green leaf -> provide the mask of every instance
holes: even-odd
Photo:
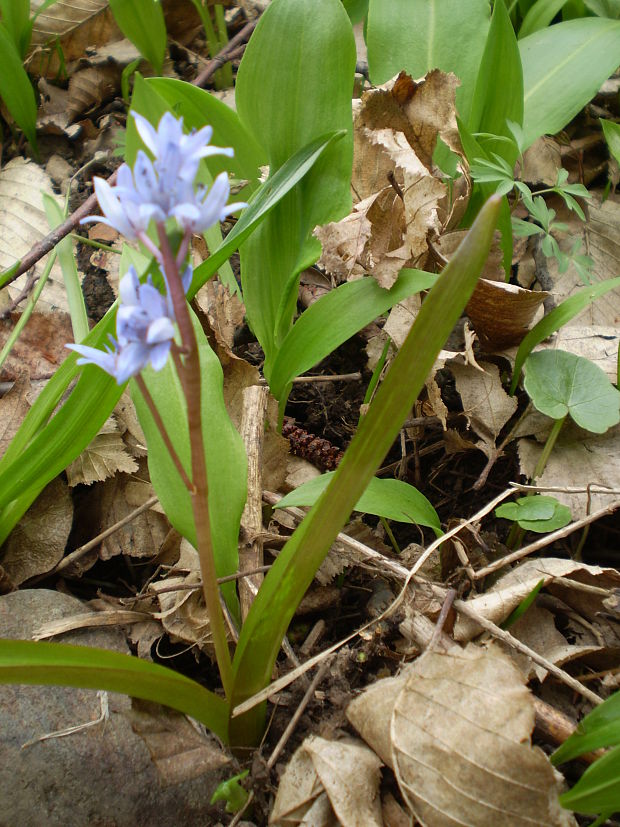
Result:
[[[504,503],[496,509],[495,513],[497,517],[517,522],[519,526],[525,530],[541,533],[552,532],[569,524],[572,518],[570,508],[558,502],[554,497],[539,495],[522,498],[510,503]]]
[[[610,151],[617,163],[620,163],[620,124],[601,118],[600,120],[602,127],[605,139],[608,145]]]
[[[181,80],[170,78],[150,78],[142,81],[159,95],[175,115],[183,117],[185,126],[190,129],[199,129],[208,123],[213,129],[212,145],[219,146],[234,147],[234,158],[215,156],[208,158],[206,162],[213,177],[225,170],[233,173],[236,177],[254,182],[259,176],[261,166],[267,163],[266,153],[250,132],[245,128],[236,112],[209,92]]]
[[[366,17],[368,10],[369,0],[341,0],[353,24],[361,22]]]
[[[620,0],[584,0],[585,6],[595,14],[601,17],[607,17],[617,19],[620,17]]]
[[[277,399],[284,398],[288,385],[293,379],[315,365],[358,331],[399,302],[419,291],[429,289],[438,277],[432,274],[417,270],[403,269],[391,290],[382,289],[375,279],[370,277],[343,284],[326,294],[303,313],[294,325],[282,344],[275,361],[271,377],[270,390]]]
[[[71,238],[67,236],[56,245],[56,250],[61,267],[66,291],[74,339],[76,343],[82,342],[89,333],[88,319]],[[50,229],[54,229],[65,220],[66,216],[59,206],[55,198],[43,191],[42,196],[44,206]]]
[[[32,27],[32,23],[30,19],[30,0],[0,0],[0,9],[2,22],[8,34],[16,48],[21,60],[25,58],[31,38]]]
[[[538,410],[554,419],[559,420],[569,414],[580,427],[595,433],[602,433],[620,421],[620,393],[611,383],[602,369],[587,359],[561,350],[545,350],[531,354],[526,361],[524,386],[534,405]]]
[[[237,110],[243,124],[266,151],[272,177],[288,159],[315,138],[328,131],[345,130],[345,138],[330,147],[303,180],[281,203],[241,248],[241,273],[243,297],[249,323],[265,352],[265,376],[269,379],[276,354],[291,325],[296,306],[299,272],[318,258],[321,244],[311,234],[317,225],[337,220],[349,212],[351,205],[350,183],[353,145],[352,130],[351,94],[356,62],[355,42],[350,22],[340,0],[273,0],[262,16],[245,51],[238,73],[236,89]]]
[[[521,125],[523,118],[523,76],[519,51],[515,34],[504,2],[495,2],[490,27],[477,78],[472,103],[472,111],[468,123],[470,131],[475,133],[484,132],[499,136],[509,137],[511,142],[493,140],[493,146],[497,154],[512,167],[518,156],[518,149],[514,143],[512,134],[508,125],[508,121]],[[488,141],[480,141],[487,148]]]
[[[0,683],[57,685],[99,689],[123,693],[134,697],[167,705],[196,719],[225,741],[227,737],[227,706],[225,701],[196,682],[171,669],[113,651],[66,644],[0,639]]]
[[[523,21],[519,30],[519,39],[526,37],[541,29],[546,29],[568,0],[538,0],[529,9]]]
[[[615,70],[620,60],[620,22],[599,18],[586,18],[560,23],[537,32],[519,41],[523,69],[524,93],[524,150],[543,134],[556,134],[596,95],[601,85]]]
[[[551,761],[555,766],[571,760],[584,753],[605,747],[620,745],[620,692],[617,691],[583,718],[577,729],[551,756]]]
[[[543,577],[531,591],[519,604],[500,625],[501,628],[508,629],[523,616],[534,602],[538,594],[546,582]]]
[[[274,663],[293,613],[334,540],[380,465],[423,386],[436,357],[470,296],[487,257],[499,210],[499,199],[493,199],[481,211],[476,221],[425,300],[410,332],[371,404],[328,487],[284,547],[266,577],[242,629],[233,663],[234,676],[233,707],[249,698],[269,683]],[[250,743],[261,739],[264,705],[231,720],[232,741]]]
[[[422,77],[427,71],[438,68],[445,72],[453,72],[462,82],[456,93],[457,108],[462,121],[469,122],[476,80],[486,42],[490,19],[490,6],[487,0],[469,0],[465,3],[461,0],[370,0],[366,34],[370,78],[375,85],[384,83],[404,69],[414,78]]]
[[[167,35],[163,13],[160,3],[155,0],[109,0],[110,8],[119,27],[125,36],[132,41],[144,58],[150,62],[157,74],[161,74],[166,46]]]
[[[192,314],[199,346],[202,388],[202,416],[209,491],[209,510],[213,548],[218,578],[237,572],[239,525],[246,498],[247,462],[243,441],[231,422],[224,403],[222,366],[212,350],[198,321]],[[132,380],[131,389],[139,420],[147,438],[149,471],[152,484],[172,525],[196,547],[197,542],[190,494],[182,481],[168,452],[150,412],[136,385]],[[181,461],[191,479],[191,450],[184,393],[173,363],[171,359],[158,373],[149,368],[141,373]],[[233,582],[222,585],[222,589],[229,606],[236,613],[236,588]]]
[[[0,22],[0,95],[11,115],[24,133],[34,152],[38,155],[36,136],[37,105],[33,88],[29,78],[23,66],[20,55],[7,30],[4,25]]]
[[[400,480],[373,477],[362,495],[357,502],[353,510],[400,522],[422,525],[432,528],[438,537],[442,535],[438,514],[426,497],[414,487]],[[331,481],[335,472],[329,472],[306,482],[280,500],[276,507],[281,508],[292,506],[313,506]]]
[[[566,299],[538,322],[526,335],[522,341],[517,352],[509,394],[514,395],[524,362],[535,346],[547,338],[573,318],[593,301],[613,289],[620,286],[620,276],[583,289]]]
[[[597,760],[587,768],[580,779],[571,789],[560,796],[560,802],[563,807],[580,813],[593,814],[603,813],[609,816],[620,808],[620,746],[617,746]]]

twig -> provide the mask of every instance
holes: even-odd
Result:
[[[27,298],[30,293],[33,289],[39,277],[33,269],[29,274],[25,284],[23,288],[20,292],[9,304],[9,305],[0,312],[0,319],[8,318],[12,312],[16,309],[23,300]]]
[[[616,503],[600,510],[551,533],[536,541],[508,555],[500,560],[494,562],[475,572],[474,579],[480,579],[502,568],[551,544],[557,540],[562,539],[581,528],[613,512],[620,507],[620,503]]]
[[[258,22],[258,18],[247,23],[212,60],[210,60],[204,68],[193,81],[193,85],[200,87],[204,86],[218,69],[237,55],[233,54],[238,51],[238,48],[248,40]]]

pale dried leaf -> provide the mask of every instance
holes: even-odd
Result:
[[[393,758],[390,731],[391,720],[396,701],[407,682],[410,666],[406,666],[400,674],[394,677],[384,678],[370,685],[359,695],[350,702],[346,710],[346,716],[352,725],[364,740],[377,754],[386,765],[393,769]]]
[[[398,304],[391,310],[383,329],[385,335],[389,336],[397,349],[401,347],[410,331],[413,324],[421,307],[422,302],[419,294],[414,294]]]
[[[525,152],[523,158],[523,168],[519,178],[524,182],[531,184],[543,184],[547,186],[554,186],[557,180],[557,174],[562,165],[561,148],[559,144],[553,137],[543,136],[534,142]]]
[[[282,777],[270,819],[270,825],[317,825],[351,827],[383,827],[379,795],[380,768],[381,763],[374,753],[359,741],[331,741],[318,737],[308,737],[295,753]]]
[[[233,350],[235,332],[243,325],[245,310],[243,303],[238,295],[232,295],[226,286],[221,283],[216,279],[209,279],[196,295],[195,301],[202,312],[207,316],[211,328],[219,345],[225,347],[229,350]]]
[[[620,343],[620,333],[617,326],[612,327],[599,325],[584,325],[569,323],[561,328],[551,341],[542,342],[535,350],[550,349],[557,349],[569,352],[588,359],[599,366],[613,383],[617,383],[617,376],[618,364],[617,360]],[[607,297],[613,303],[615,299],[612,292],[595,303],[605,304]]]
[[[495,827],[500,823],[513,827],[537,825],[575,825],[573,815],[560,807],[558,799],[558,775],[543,752],[531,746],[530,737],[534,722],[533,703],[516,667],[496,646],[485,649],[471,646],[459,653],[440,654],[432,651],[419,658],[410,670],[405,687],[396,700],[391,723],[391,736],[396,776],[402,793],[420,822],[433,827],[452,827],[456,824],[474,824],[478,827]]]
[[[360,741],[331,741],[318,737],[309,737],[304,743],[338,820],[342,827],[359,827],[362,823],[366,827],[382,827],[381,810],[379,792],[381,762],[374,753]]]
[[[559,666],[593,652],[599,651],[601,647],[593,645],[579,645],[571,644],[558,629],[555,624],[554,615],[550,612],[535,605],[530,607],[527,611],[510,629],[511,634],[519,640],[552,663]],[[542,683],[548,675],[548,671],[540,665],[531,661],[528,657],[512,651],[508,653],[518,662],[527,679],[534,676]]]
[[[503,576],[486,592],[468,601],[468,605],[479,615],[500,625],[508,616],[531,592],[542,579],[545,585],[556,589],[562,587],[562,578],[567,577],[574,580],[588,582],[601,588],[609,588],[620,583],[620,574],[614,570],[556,558],[547,558],[538,560],[527,560]],[[469,640],[482,631],[475,621],[459,613],[453,632],[454,638],[459,641]],[[588,594],[588,604],[592,615],[601,608],[601,598]],[[568,589],[565,584],[561,591],[564,597]]]
[[[157,555],[168,533],[169,523],[164,515],[151,508],[138,515],[130,522],[102,541],[98,556],[105,560],[120,555],[143,558],[151,558]],[[97,530],[102,531],[126,517],[154,495],[152,487],[138,478],[125,474],[118,474],[97,485],[96,493],[99,512],[97,520],[98,524]],[[140,466],[138,473],[145,474],[145,467]]]
[[[66,469],[69,485],[73,487],[79,484],[89,485],[93,483],[102,481],[119,472],[131,474],[137,471],[139,466],[133,457],[128,453],[117,425],[111,416],[104,424],[99,432],[91,442],[73,462]]]
[[[112,98],[120,87],[122,67],[116,64],[111,63],[100,66],[93,66],[80,70],[73,75],[69,84],[69,104],[67,113],[70,121],[75,120],[77,116],[81,115],[98,106],[104,101]]]
[[[0,269],[8,268],[21,258],[50,231],[43,205],[42,192],[52,196],[63,206],[54,193],[49,176],[40,166],[22,158],[15,158],[7,163],[0,171]],[[68,311],[68,304],[60,265],[56,262],[39,299],[37,307],[39,311],[46,312],[58,308]],[[10,298],[14,298],[23,290],[29,275],[24,273],[7,288]],[[40,276],[46,263],[44,259],[35,265],[35,274]]]
[[[517,400],[507,394],[502,385],[498,367],[492,363],[480,362],[481,371],[456,359],[446,364],[454,376],[457,390],[461,397],[464,412],[470,426],[481,439],[477,447],[489,456],[495,452],[495,442],[501,431],[517,409]]]
[[[9,391],[0,398],[0,457],[4,455],[30,407],[27,397],[31,387],[28,373],[24,372],[17,379]]]
[[[615,491],[620,490],[620,426],[615,426],[602,435],[591,434],[584,432],[567,431],[566,436],[560,435],[548,460],[543,473],[537,479],[538,485],[562,488],[585,488],[589,485],[606,486]],[[589,498],[588,493],[566,493],[561,491],[552,493],[556,499],[570,508],[574,519],[580,519],[593,512],[620,502],[620,495],[616,493],[604,494],[593,492]],[[529,439],[521,439],[518,446],[521,473],[531,478],[542,448],[541,444]]]
[[[196,646],[203,651],[212,652],[212,647],[209,617],[200,588],[201,576],[196,571],[181,577],[171,577],[151,584],[150,588],[157,596],[161,611],[152,613],[154,617],[160,620],[165,630],[172,640]]]
[[[52,313],[34,312],[11,350],[0,371],[0,381],[14,381],[27,369],[32,382],[49,379],[70,354],[69,350],[65,347],[65,343],[72,341],[73,337],[70,317],[68,313],[57,310]],[[9,318],[0,319],[0,347],[4,346],[20,316],[20,313],[12,313]]]
[[[10,577],[14,584],[18,585],[31,578],[43,574],[53,569],[63,556],[73,521],[73,504],[67,484],[57,477],[46,487],[13,530],[3,547],[0,561],[5,573]]]

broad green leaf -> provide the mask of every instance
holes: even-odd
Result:
[[[25,70],[19,53],[4,25],[0,22],[0,95],[11,115],[17,124],[23,131],[34,152],[38,154],[36,135],[37,105],[33,88],[29,78]]]
[[[595,14],[601,17],[608,17],[614,19],[618,19],[620,16],[620,0],[584,0],[586,7]]]
[[[608,817],[620,808],[620,746],[617,746],[601,757],[588,767],[579,780],[569,791],[560,795],[560,802],[563,807],[580,813],[595,814],[604,814]]]
[[[499,210],[499,201],[494,197],[481,211],[476,221],[423,303],[415,322],[344,455],[328,487],[286,544],[266,577],[241,631],[233,663],[234,679],[232,702],[233,707],[255,694],[269,683],[281,642],[296,608],[335,538],[379,467],[423,386],[436,357],[469,299],[487,257]],[[231,720],[232,742],[251,743],[260,739],[263,727],[264,705]]]
[[[478,138],[487,150],[490,148],[513,167],[518,155],[518,151],[508,127],[508,121],[521,125],[523,118],[523,79],[520,55],[515,34],[504,3],[495,3],[489,31],[478,74],[472,104],[472,111],[469,121],[469,131],[475,133],[489,133],[510,138],[509,142]]]
[[[605,747],[620,745],[620,692],[617,691],[583,718],[576,730],[551,756],[552,763],[556,766],[572,759],[583,753]]]
[[[543,341],[573,318],[593,301],[610,290],[620,286],[620,277],[583,288],[568,298],[542,318],[526,335],[520,345],[516,355],[510,391],[511,396],[515,392],[523,365],[528,356],[536,345]]]
[[[357,502],[353,510],[400,522],[422,525],[432,528],[438,537],[442,534],[439,518],[434,508],[425,496],[414,487],[400,480],[373,477],[362,495]],[[280,500],[276,507],[281,508],[292,506],[313,506],[331,481],[335,472],[329,472],[306,482]]]
[[[271,177],[296,153],[314,139],[328,131],[344,130],[345,138],[331,146],[304,179],[282,202],[241,248],[241,272],[243,296],[249,323],[265,352],[265,375],[269,379],[276,354],[291,325],[296,306],[299,272],[318,258],[321,245],[311,234],[315,226],[339,219],[349,212],[351,205],[350,183],[353,144],[352,131],[351,94],[356,60],[355,43],[350,21],[340,0],[273,0],[262,16],[245,51],[238,73],[236,89],[237,111],[242,122],[267,153]]]
[[[243,442],[228,416],[223,397],[223,374],[220,362],[211,348],[197,319],[193,317],[194,327],[199,343],[202,389],[202,415],[209,490],[209,509],[213,548],[218,577],[234,574],[238,566],[238,540],[240,520],[246,498],[247,462]],[[196,547],[197,543],[190,495],[178,474],[150,412],[137,386],[132,381],[131,389],[139,420],[147,438],[149,471],[152,484],[173,527]],[[179,457],[191,480],[191,451],[187,421],[185,397],[171,359],[159,373],[148,368],[141,373]],[[236,606],[236,591],[234,582],[223,585],[223,592],[231,609]]]
[[[341,285],[321,298],[303,313],[287,335],[276,358],[271,378],[271,391],[278,400],[283,397],[290,382],[296,377],[312,367],[370,322],[399,302],[419,291],[429,289],[436,280],[436,275],[417,270],[403,269],[391,290],[382,289],[374,278],[368,277]]]
[[[172,78],[149,78],[143,81],[156,92],[167,104],[169,109],[177,116],[183,116],[185,126],[191,129],[199,129],[208,123],[213,129],[212,145],[217,146],[233,147],[235,154],[233,159],[218,155],[206,160],[213,177],[223,170],[229,171],[239,178],[254,182],[260,175],[260,167],[267,162],[266,154],[253,136],[242,124],[236,112],[209,92],[184,81]]]
[[[123,693],[134,697],[167,705],[199,721],[225,741],[227,737],[227,707],[225,701],[196,682],[171,669],[121,653],[84,646],[54,643],[0,639],[0,683],[57,685],[98,689]]]
[[[517,522],[519,526],[525,530],[541,533],[547,533],[563,527],[571,521],[572,517],[570,509],[566,506],[558,502],[554,497],[539,495],[521,498],[513,502],[501,504],[494,513],[498,517]]]
[[[31,38],[32,24],[30,18],[30,0],[0,0],[0,9],[2,22],[9,36],[16,47],[21,60],[25,58]]]
[[[617,163],[620,163],[620,124],[601,118],[600,120],[603,130],[604,136],[610,151]]]
[[[620,421],[620,393],[611,383],[602,369],[587,359],[561,350],[545,350],[531,354],[526,361],[524,386],[534,405],[539,411],[558,421],[569,414],[580,427],[595,433],[602,433]]]
[[[557,133],[594,97],[601,85],[615,70],[620,62],[620,22],[601,18],[585,18],[560,23],[539,31],[519,41],[523,70],[524,92],[524,150],[542,135]]]
[[[366,35],[370,78],[375,85],[384,83],[404,69],[415,79],[436,68],[456,74],[462,82],[456,93],[457,108],[462,121],[469,122],[475,85],[489,29],[490,7],[489,0],[370,0]]]
[[[341,0],[353,24],[360,22],[366,17],[368,10],[369,0]]]
[[[150,62],[159,76],[162,72],[167,37],[166,28],[162,9],[160,3],[155,0],[109,0],[110,8],[120,29],[127,38],[131,40],[146,60]]]
[[[562,8],[566,4],[567,0],[537,0],[531,7],[525,16],[523,21],[519,30],[519,40],[539,30],[547,27]]]

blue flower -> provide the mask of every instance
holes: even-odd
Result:
[[[237,210],[248,205],[240,203],[226,207],[229,189],[225,173],[220,174],[209,193],[203,186],[194,191],[194,182],[201,158],[222,154],[232,157],[233,149],[207,146],[212,136],[212,128],[208,126],[187,136],[183,132],[183,120],[174,118],[168,111],[161,119],[156,131],[143,116],[133,112],[137,128],[144,143],[154,156],[154,162],[141,149],[138,153],[133,171],[124,163],[117,172],[117,185],[113,188],[102,178],[94,178],[94,187],[104,217],[89,216],[80,223],[98,221],[107,224],[131,240],[143,239],[151,220],[162,222],[175,215],[185,231],[202,232]]]
[[[118,384],[122,384],[142,370],[149,363],[156,372],[163,368],[168,358],[175,331],[173,315],[169,299],[158,291],[150,281],[140,284],[136,271],[132,266],[118,285],[121,302],[117,314],[117,339],[110,337],[111,345],[104,351],[84,345],[72,344],[66,346],[80,354],[77,365],[94,364],[115,378]],[[191,281],[191,269],[188,277]]]

